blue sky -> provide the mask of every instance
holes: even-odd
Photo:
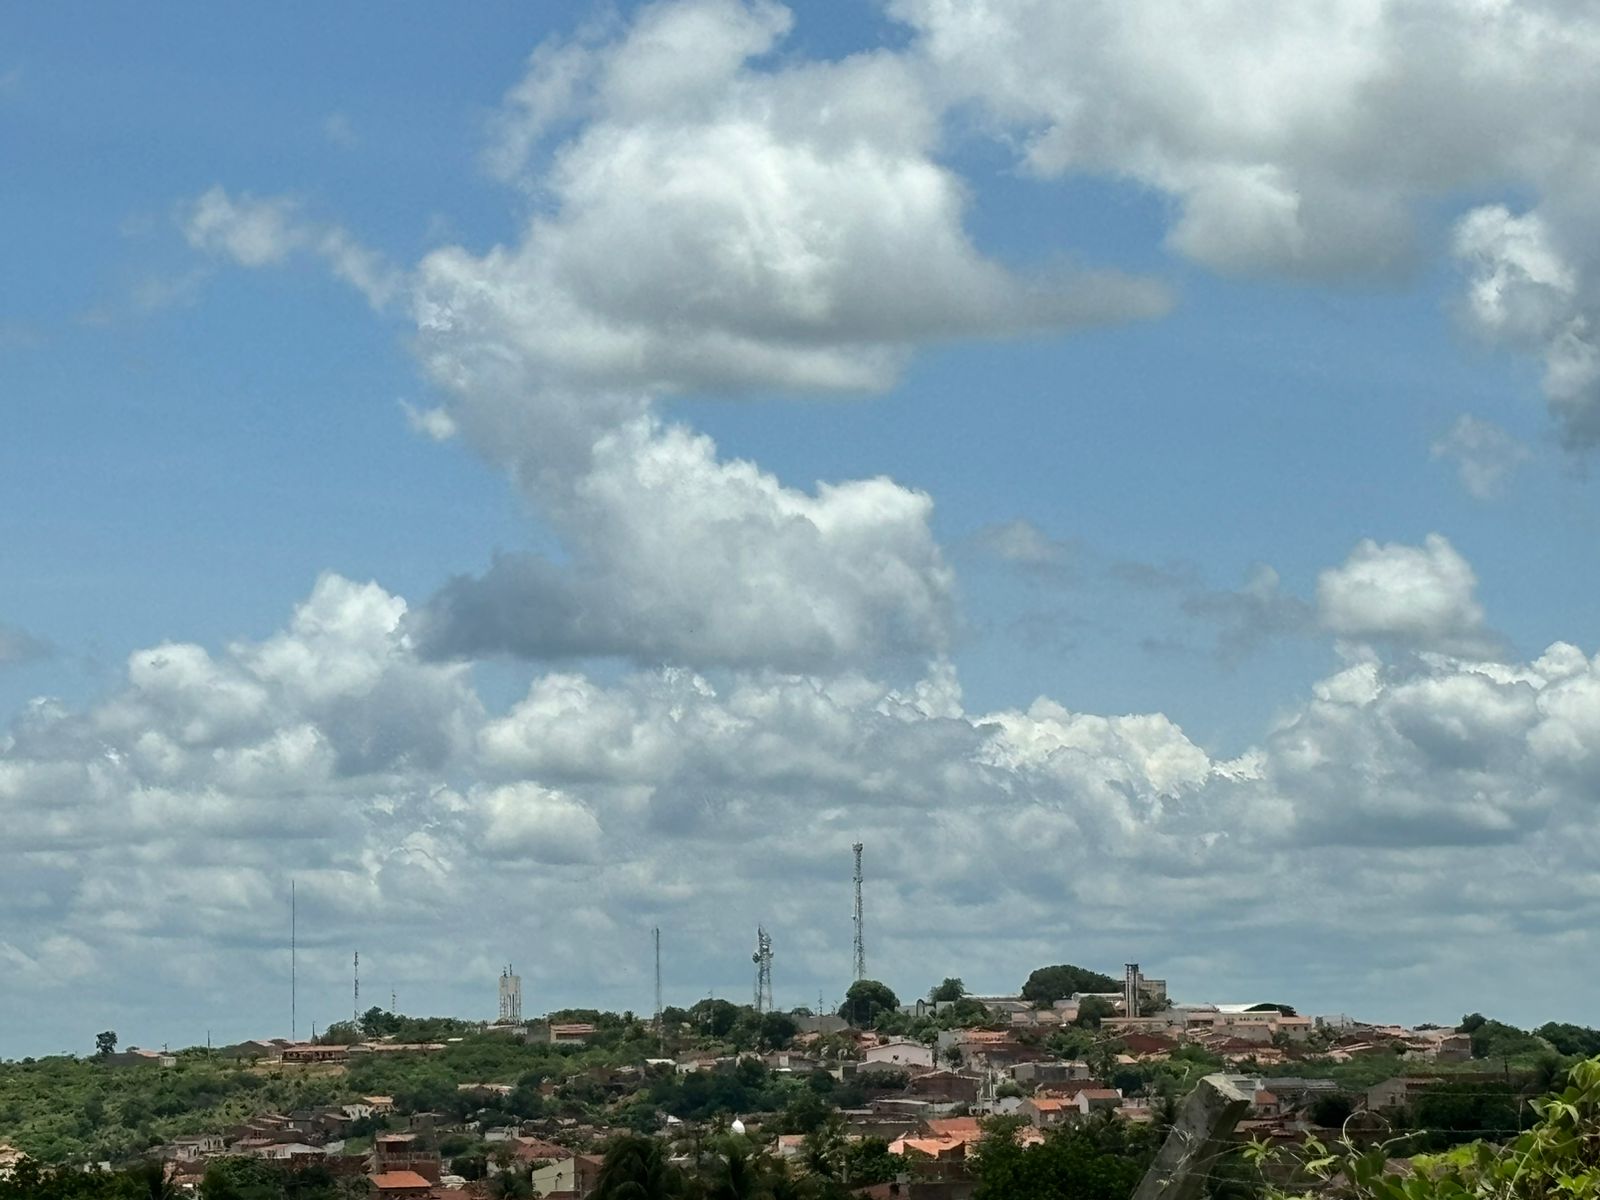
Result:
[[[909,994],[952,972],[999,991],[1045,961],[1142,962],[1189,998],[1255,996],[1416,1020],[1477,1008],[1528,1021],[1583,1015],[1479,976],[1485,943],[1557,977],[1587,945],[1595,900],[1584,863],[1600,749],[1593,564],[1592,414],[1600,412],[1589,158],[1599,149],[1579,121],[1600,25],[1532,4],[1479,28],[1464,5],[1439,5],[1426,38],[1392,5],[1331,5],[1299,24],[1224,6],[1200,21],[1169,5],[990,5],[985,18],[914,0],[872,9],[683,0],[654,6],[293,7],[142,12],[34,7],[0,14],[0,396],[0,548],[0,800],[24,868],[0,896],[0,1054],[57,1049],[110,1024],[138,1042],[282,1033],[280,911],[293,873],[315,926],[305,978],[332,1018],[351,945],[417,1009],[488,1011],[495,963],[518,960],[535,1007],[580,1001],[644,1008],[642,932],[657,922],[680,935],[671,991],[744,993],[745,913],[776,928],[780,998],[797,1003],[844,986],[849,842],[868,841],[881,975]],[[158,955],[187,999],[138,975]],[[1399,909],[1410,917],[1353,943],[1348,932]]]

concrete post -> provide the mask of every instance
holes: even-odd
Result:
[[[1243,1093],[1225,1075],[1213,1074],[1203,1078],[1184,1103],[1176,1123],[1135,1192],[1131,1200],[1198,1200],[1207,1172],[1252,1102],[1252,1097]]]

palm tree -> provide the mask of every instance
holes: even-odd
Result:
[[[614,1141],[605,1155],[594,1190],[591,1194],[592,1200],[671,1200],[681,1192],[683,1181],[678,1171],[668,1162],[661,1142],[651,1137],[640,1135],[624,1135]]]
[[[138,1194],[142,1200],[176,1200],[179,1194],[176,1184],[172,1180],[167,1164],[158,1160],[148,1160],[133,1170],[132,1174]]]
[[[846,1145],[842,1119],[836,1112],[805,1137],[804,1149],[807,1166],[817,1174],[831,1179],[839,1176]]]
[[[494,1176],[489,1185],[490,1194],[498,1200],[523,1200],[534,1195],[532,1183],[528,1175],[517,1169],[502,1171]]]
[[[763,1162],[758,1156],[753,1156],[738,1139],[729,1138],[722,1154],[713,1158],[706,1182],[706,1200],[766,1200],[772,1194]]]

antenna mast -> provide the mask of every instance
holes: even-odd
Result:
[[[758,943],[756,952],[752,956],[752,960],[757,966],[755,989],[755,1008],[758,1013],[770,1012],[773,1008],[771,969],[773,955],[771,937],[763,927],[758,926]]]
[[[514,1024],[520,1024],[522,1017],[522,1001],[520,976],[516,974],[512,965],[508,963],[502,970],[499,986],[499,1021]]]
[[[297,1041],[297,994],[296,953],[297,917],[296,892],[296,884],[292,878],[291,883],[291,1041]]]
[[[863,843],[857,842],[852,845],[854,856],[854,907],[853,916],[854,932],[853,965],[854,978],[858,981],[866,979],[866,960],[864,944],[864,923],[862,893],[863,876],[862,861]]]
[[[359,976],[359,950],[354,952],[353,967],[353,1023],[359,1026],[359,1018],[360,1010],[359,1003],[360,999]]]

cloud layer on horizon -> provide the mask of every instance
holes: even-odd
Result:
[[[706,943],[678,954],[683,978],[726,978],[720,949],[759,916],[781,934],[792,1003],[839,977],[843,870],[852,840],[871,847],[876,968],[902,987],[921,988],[930,952],[980,978],[1003,977],[1065,942],[1111,958],[1124,946],[1185,966],[1185,990],[1263,976],[1236,956],[1272,951],[1274,978],[1300,973],[1307,991],[1354,1003],[1374,996],[1385,966],[1419,951],[1438,976],[1414,1001],[1440,1003],[1471,974],[1467,948],[1486,935],[1518,936],[1525,952],[1572,945],[1600,908],[1582,863],[1594,848],[1593,794],[1600,777],[1600,659],[1559,643],[1531,662],[1507,663],[1350,645],[1351,659],[1236,758],[1215,758],[1161,713],[1104,716],[1070,711],[1043,696],[1024,709],[967,712],[954,668],[935,660],[913,684],[893,686],[854,671],[828,675],[659,668],[607,682],[579,672],[543,671],[511,706],[494,712],[480,700],[464,667],[419,659],[398,596],[329,574],[277,635],[213,652],[176,643],[133,653],[115,690],[77,712],[44,701],[20,715],[0,742],[0,810],[19,869],[2,901],[16,998],[100,993],[155,952],[199,1004],[233,1002],[254,1021],[271,1020],[272,1003],[232,997],[237,980],[255,988],[282,969],[281,902],[291,874],[318,933],[308,941],[307,988],[331,988],[349,942],[403,991],[453,997],[437,979],[470,980],[519,946],[544,995],[641,1003],[620,971],[653,923]],[[1318,949],[1350,928],[1369,929],[1355,980]],[[1197,938],[1230,948],[1208,965],[1187,955]],[[150,1023],[160,1000],[134,991],[123,1002]],[[1358,547],[1347,571],[1399,550]],[[1563,878],[1561,890],[1529,890],[1529,878]],[[1370,589],[1415,581],[1376,572]],[[1478,869],[1489,846],[1504,870]],[[1015,937],[984,939],[997,922]]]

